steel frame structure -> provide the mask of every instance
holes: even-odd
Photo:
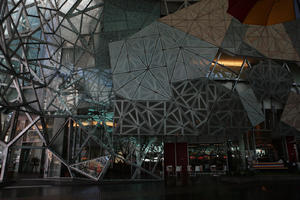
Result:
[[[34,131],[39,142],[39,148],[44,149],[44,177],[85,177],[99,182],[109,174],[115,163],[123,163],[130,166],[132,170],[127,178],[138,179],[146,175],[155,179],[163,179],[163,142],[166,137],[202,137],[210,136],[230,138],[241,135],[264,121],[265,117],[261,105],[264,99],[269,98],[284,105],[291,90],[298,91],[292,77],[290,69],[299,67],[299,63],[292,61],[271,59],[247,44],[239,37],[235,38],[239,31],[246,32],[247,28],[227,16],[223,21],[229,24],[223,35],[217,38],[217,42],[211,39],[209,35],[192,31],[175,23],[168,17],[179,14],[180,22],[186,19],[180,15],[193,5],[198,5],[202,2],[183,0],[144,0],[145,5],[132,0],[126,0],[126,5],[116,0],[0,0],[0,137],[1,163],[0,181],[4,181],[15,147],[22,143],[29,131]],[[223,57],[239,58],[240,63],[234,67],[230,64],[223,63]],[[298,134],[298,132],[285,125],[281,125],[284,134]],[[54,163],[59,163],[58,167],[66,174],[52,174]],[[223,12],[225,0],[218,2],[216,13]],[[152,22],[165,15],[160,21]],[[197,19],[192,19],[196,25]],[[149,70],[153,76],[148,76]]]

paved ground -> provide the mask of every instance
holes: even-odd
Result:
[[[39,186],[14,186],[4,187],[0,189],[0,200],[11,200],[16,199],[21,200],[119,200],[195,200],[267,200],[300,200],[300,184],[296,182],[292,183],[271,183],[265,184],[261,183],[257,184],[228,184],[211,181],[205,183],[184,185],[186,186],[166,185],[165,183],[161,182],[136,183],[100,185],[65,185],[55,186],[46,184]]]

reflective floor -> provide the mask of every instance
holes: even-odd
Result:
[[[16,199],[21,200],[115,200],[119,199],[124,200],[188,200],[194,199],[199,200],[275,200],[279,199],[298,200],[300,199],[300,184],[264,184],[240,185],[236,184],[232,185],[218,183],[214,184],[200,184],[184,186],[166,186],[164,183],[158,182],[152,183],[115,184],[96,186],[52,186],[48,185],[23,188],[4,188],[0,189],[0,200],[11,200]]]

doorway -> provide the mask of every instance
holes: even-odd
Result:
[[[21,146],[16,146],[11,149],[8,165],[7,171],[8,179],[13,180],[11,179],[33,178],[42,178],[43,174],[44,166],[43,167],[45,150],[43,147],[32,146],[32,144],[25,145]]]

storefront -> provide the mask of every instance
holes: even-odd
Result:
[[[193,169],[197,166],[200,166],[200,169],[207,172],[214,170],[226,170],[228,166],[227,159],[227,149],[226,144],[189,144],[188,146],[189,162]]]

